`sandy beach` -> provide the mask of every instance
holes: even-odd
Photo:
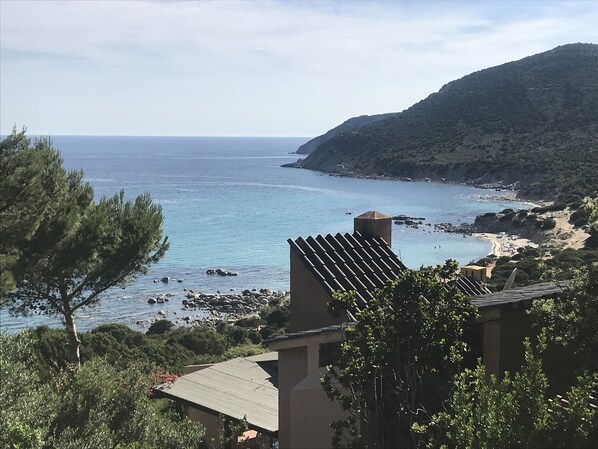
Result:
[[[476,233],[472,234],[474,237],[486,240],[492,243],[492,249],[490,254],[492,254],[498,257],[505,256],[512,256],[517,253],[517,249],[527,246],[538,247],[538,244],[532,242],[531,240],[510,235],[503,232],[498,234],[490,233]]]
[[[561,211],[554,211],[548,212],[543,215],[544,218],[551,218],[555,220],[555,228],[543,232],[542,242],[550,244],[555,247],[563,249],[567,248],[578,249],[582,248],[589,235],[583,230],[575,227],[569,222],[569,218],[571,211],[569,209]],[[491,254],[498,256],[512,256],[517,253],[517,249],[525,246],[538,247],[539,245],[528,239],[502,232],[497,234],[493,233],[474,233],[473,236],[486,240],[492,243],[492,249]]]

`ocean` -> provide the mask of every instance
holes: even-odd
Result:
[[[282,164],[294,161],[301,156],[291,153],[309,138],[213,137],[120,137],[56,136],[52,139],[55,148],[60,150],[67,168],[84,170],[85,178],[94,187],[96,198],[113,195],[123,189],[128,199],[147,191],[163,209],[165,234],[170,240],[170,249],[165,258],[151,269],[149,275],[140,277],[125,289],[115,288],[105,293],[100,304],[92,309],[82,310],[77,317],[79,328],[85,330],[103,323],[118,322],[137,327],[136,322],[157,318],[159,310],[172,320],[180,310],[185,288],[205,292],[265,288],[289,290],[289,247],[286,239],[310,235],[352,231],[354,217],[367,210],[376,210],[389,215],[403,214],[414,217],[425,217],[424,224],[472,222],[477,214],[525,206],[506,200],[507,193],[458,185],[344,178],[306,170],[282,168]],[[417,229],[393,224],[393,249],[410,268],[438,264],[450,257],[464,264],[490,253],[491,245],[483,240],[435,231],[434,227],[424,225]],[[46,324],[54,326],[61,325],[58,319],[45,316],[12,317],[5,309],[0,312],[1,329],[10,331]],[[174,294],[167,304],[147,305],[148,297],[167,292]],[[207,275],[206,269],[222,268],[239,273],[234,277]],[[166,276],[185,280],[180,283],[155,283],[153,279]]]

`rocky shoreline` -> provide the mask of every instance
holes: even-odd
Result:
[[[234,322],[242,318],[257,316],[263,308],[283,305],[290,301],[290,291],[275,291],[269,288],[253,289],[245,289],[238,293],[233,289],[228,293],[222,293],[218,291],[211,293],[202,292],[191,289],[183,288],[182,292],[185,298],[180,301],[180,309],[174,310],[159,310],[153,318],[142,320],[136,320],[134,324],[139,327],[143,328],[160,319],[169,319],[176,325],[180,326],[211,325],[215,325],[221,322]],[[148,306],[152,307],[175,301],[174,297],[179,295],[177,293],[169,292],[147,298]]]
[[[525,198],[518,198],[518,183],[506,184],[502,182],[478,182],[474,181],[458,182],[444,178],[419,177],[395,176],[384,174],[365,174],[343,169],[337,172],[317,170],[330,176],[339,177],[345,177],[357,179],[367,179],[386,180],[406,182],[435,183],[448,184],[465,185],[482,189],[513,192],[513,201],[518,201]],[[280,165],[284,168],[291,168],[306,169],[303,165],[304,159],[296,160],[298,161]]]
[[[542,253],[549,254],[569,247],[577,249],[582,247],[589,236],[586,232],[585,223],[581,221],[575,222],[575,213],[562,204],[551,204],[543,206],[538,206],[529,210],[525,209],[518,210],[506,209],[496,213],[492,212],[476,216],[474,223],[465,223],[456,225],[449,223],[439,223],[434,225],[437,231],[470,235],[490,241],[493,245],[493,254],[498,256],[514,254],[518,248],[528,246],[539,248]]]

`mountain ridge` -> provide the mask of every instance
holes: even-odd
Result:
[[[349,176],[406,178],[510,186],[517,188],[521,197],[552,198],[559,194],[582,195],[598,191],[598,44],[568,44],[512,62],[474,72],[444,85],[441,89],[402,112],[391,114],[384,119],[350,129],[321,142],[315,150],[294,166]]]
[[[363,115],[350,118],[339,125],[331,129],[325,133],[310,140],[299,147],[296,152],[298,154],[308,154],[317,149],[319,145],[341,133],[363,126],[370,123],[377,122],[398,114],[398,112],[393,113],[388,113],[372,115]]]

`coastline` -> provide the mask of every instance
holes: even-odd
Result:
[[[517,228],[513,228],[508,232],[473,232],[472,236],[492,243],[492,255],[499,257],[504,256],[512,256],[517,253],[517,249],[529,246],[535,248],[540,248],[544,251],[551,249],[580,249],[584,247],[584,243],[590,236],[582,229],[573,225],[569,220],[571,212],[569,209],[555,211],[547,211],[540,216],[545,220],[553,220],[553,228],[545,230],[538,229],[534,235],[530,235],[529,232],[523,231],[523,235],[532,238],[527,238],[517,233]]]
[[[464,181],[459,182],[445,179],[433,179],[428,177],[420,178],[414,178],[403,176],[394,176],[382,174],[364,174],[347,171],[344,171],[339,173],[303,167],[302,164],[304,157],[294,162],[282,164],[280,168],[291,168],[309,170],[335,177],[345,178],[395,181],[421,183],[447,184],[468,186],[486,190],[493,190],[499,192],[509,192],[502,196],[497,196],[497,200],[518,202],[528,204],[532,207],[540,206],[552,203],[552,200],[548,199],[531,198],[527,197],[519,196],[519,190],[516,189],[514,184],[510,184],[506,185],[500,182],[490,183],[480,183]]]
[[[488,242],[492,244],[492,250],[490,254],[499,257],[505,256],[510,257],[517,253],[519,248],[523,248],[529,246],[536,248],[540,246],[528,239],[517,236],[508,235],[507,233],[502,232],[500,233],[473,233],[472,236]]]

